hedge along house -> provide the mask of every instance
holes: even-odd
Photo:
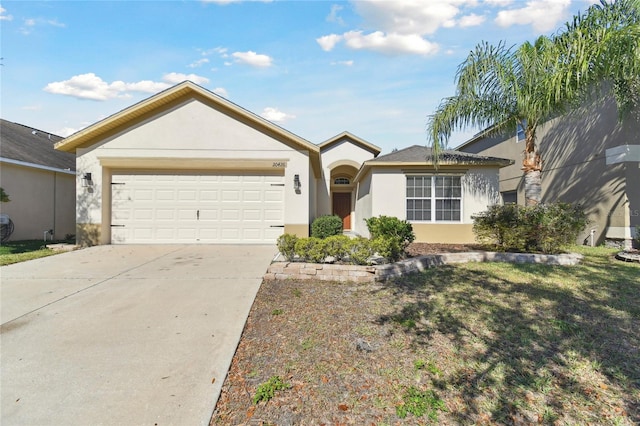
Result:
[[[400,188],[389,184],[401,182],[403,194],[406,172],[436,173],[424,157],[389,163],[376,161],[380,148],[346,132],[316,145],[187,80],[82,130],[57,144],[55,148],[76,154],[77,172],[77,235],[80,244],[175,243],[272,244],[285,232],[307,237],[312,220],[324,214],[337,214],[342,218],[345,229],[366,235],[365,218],[381,213],[406,219],[405,198],[396,199]],[[465,185],[464,197],[473,195],[473,201],[464,201],[459,219],[453,221],[469,228],[468,218],[496,201],[499,161],[476,164],[460,162],[451,167],[443,160],[440,172],[447,170],[459,177],[466,176],[470,169],[475,170],[466,179],[487,186],[473,194]],[[380,206],[383,199],[401,204],[384,209]],[[379,180],[381,174],[396,175],[395,179]],[[361,187],[368,184],[370,193],[366,196]],[[417,225],[425,220],[415,218]],[[442,241],[452,241],[450,235]]]
[[[472,216],[485,210],[489,206],[500,202],[498,170],[513,163],[509,160],[453,151],[442,152],[436,165],[430,148],[416,145],[364,162],[355,179],[356,187],[356,216],[364,218],[382,215],[397,217],[411,222],[417,242],[445,243],[467,243],[475,241]],[[366,223],[357,222],[356,232],[368,236]]]

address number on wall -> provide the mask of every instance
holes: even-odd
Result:
[[[272,167],[275,168],[286,168],[287,164],[287,162],[283,161],[275,161],[272,163]]]

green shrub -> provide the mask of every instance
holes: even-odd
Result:
[[[350,237],[343,235],[335,235],[328,237],[324,240],[325,250],[328,256],[334,257],[338,261],[343,260],[349,254],[350,246]]]
[[[338,235],[342,234],[343,230],[342,220],[340,217],[333,215],[326,215],[316,218],[313,222],[311,228],[311,236],[314,237],[323,239],[331,236]]]
[[[413,232],[412,225],[407,221],[392,217],[381,215],[381,216],[365,219],[366,224],[372,239],[374,241],[373,245],[376,251],[382,256],[387,258],[391,261],[397,261],[402,257],[407,246],[416,239]]]
[[[296,253],[295,248],[296,244],[299,239],[298,237],[292,234],[282,234],[277,240],[277,245],[279,252],[285,256],[289,261],[293,261]]]
[[[328,255],[325,248],[324,240],[314,237],[307,238],[302,238],[297,241],[295,245],[295,253],[304,261],[314,263],[323,263]]]
[[[387,259],[392,262],[399,260],[402,256],[404,252],[404,248],[400,243],[399,239],[391,237],[377,237],[371,241],[372,250],[379,255]]]
[[[473,229],[478,240],[494,244],[503,250],[518,251],[527,251],[549,253],[558,253],[562,246],[574,243],[578,235],[588,223],[586,215],[580,206],[576,206],[566,203],[552,203],[525,207],[511,204],[503,206],[492,206],[488,210],[472,217],[474,221]]]
[[[367,265],[369,259],[374,253],[372,245],[371,240],[361,237],[350,240],[349,249],[349,257],[352,263],[359,265]]]

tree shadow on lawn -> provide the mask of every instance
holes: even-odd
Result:
[[[492,422],[511,423],[519,420],[552,423],[561,417],[570,423],[628,421],[640,423],[640,266],[613,262],[606,256],[585,256],[583,263],[577,267],[507,264],[473,264],[439,267],[386,284],[393,291],[394,299],[390,305],[396,310],[379,318],[380,323],[394,322],[403,327],[412,337],[414,351],[433,353],[443,372],[442,376],[432,380],[433,385],[445,394],[462,398],[465,408],[449,414],[457,421],[464,423],[485,419]]]

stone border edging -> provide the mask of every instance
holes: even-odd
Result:
[[[566,266],[578,264],[582,259],[582,255],[574,253],[553,255],[522,253],[484,252],[466,252],[462,253],[447,253],[421,256],[390,264],[371,266],[333,264],[317,264],[294,262],[275,262],[270,265],[263,279],[268,280],[296,279],[300,280],[313,279],[324,281],[355,282],[368,282],[384,281],[400,277],[407,274],[420,272],[432,267],[449,264],[473,262],[535,263]]]

